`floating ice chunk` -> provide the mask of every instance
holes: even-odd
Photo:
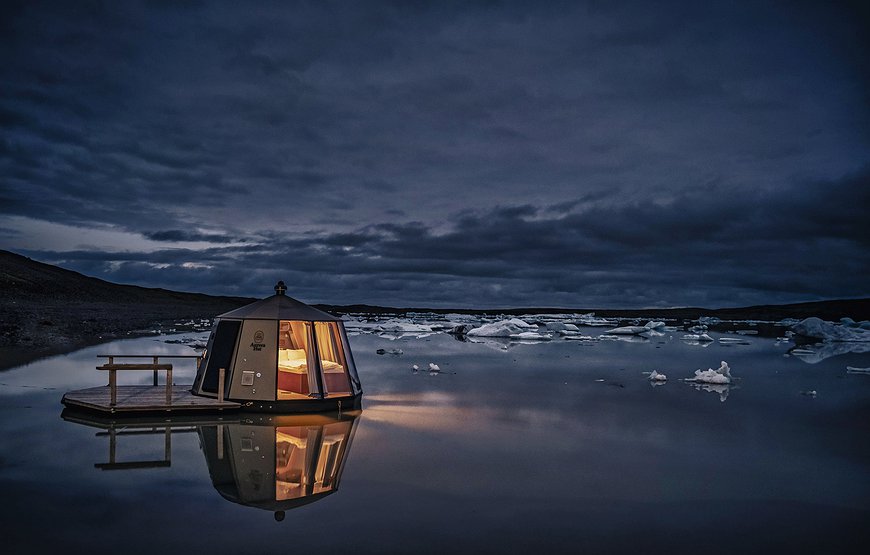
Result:
[[[640,334],[636,335],[611,335],[608,333],[604,333],[597,338],[600,340],[607,340],[627,342],[638,343],[645,343],[649,342],[649,339],[645,333]]]
[[[596,317],[591,313],[589,314],[582,315],[576,320],[579,325],[594,327],[612,327],[618,324],[618,320]]]
[[[411,366],[414,373],[417,373],[419,370],[419,366],[415,364]]]
[[[710,316],[703,316],[698,319],[700,324],[705,325],[714,325],[719,323],[722,321],[718,317]]]
[[[609,330],[605,333],[609,335],[638,335],[649,331],[650,328],[643,326],[625,326],[623,327],[619,327]]]
[[[474,337],[508,337],[528,331],[532,326],[518,319],[512,319],[508,320],[503,320],[483,325],[467,331],[466,335]]]
[[[703,371],[699,369],[695,371],[694,377],[685,380],[688,381],[712,384],[731,384],[732,378],[729,365],[725,361],[721,361],[720,367],[715,370],[711,368]]]
[[[827,342],[870,342],[870,330],[866,330],[861,328],[853,328],[841,325],[832,324],[815,317],[811,317],[804,320],[792,327],[793,331],[800,335],[813,338],[821,339]]]
[[[452,327],[447,333],[454,335],[458,335],[460,336],[465,335],[471,330],[475,327],[471,324],[459,324]]]
[[[392,349],[388,350],[381,348],[376,350],[376,353],[380,355],[389,354],[387,355],[392,355],[396,356],[404,354],[402,349]]]
[[[532,341],[548,341],[552,339],[550,335],[534,332],[528,331],[510,335],[510,338],[515,340]]]
[[[800,320],[793,318],[785,318],[778,322],[776,325],[784,327],[791,327],[800,322]]]
[[[594,341],[598,338],[591,336],[579,334],[577,335],[570,335],[564,336],[564,340],[583,341]]]
[[[750,341],[743,339],[739,338],[720,337],[718,340],[720,344],[727,345],[750,345],[751,343]]]
[[[848,374],[861,374],[870,375],[870,368],[864,368],[848,366],[846,368]]]
[[[802,395],[814,398],[818,395],[816,390],[807,390],[805,391],[801,391],[801,395]]]
[[[736,330],[735,333],[739,335],[757,335],[759,331],[755,330]]]
[[[400,320],[394,319],[381,323],[376,327],[377,331],[392,333],[423,332],[433,332],[431,325],[418,324]]]
[[[429,363],[429,369],[430,373],[435,373],[440,372],[440,366],[434,363]]]
[[[665,323],[661,321],[649,321],[644,327],[649,330],[657,330],[665,327]]]
[[[689,333],[700,334],[706,332],[708,328],[706,325],[698,325],[688,328]]]
[[[681,339],[686,341],[707,342],[711,342],[715,340],[712,337],[705,333],[701,334],[688,334],[684,335]]]
[[[660,373],[655,370],[653,370],[649,375],[648,377],[650,381],[660,382],[664,382],[667,381],[667,376],[664,374]]]

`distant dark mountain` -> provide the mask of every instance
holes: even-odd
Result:
[[[178,320],[209,318],[251,302],[254,299],[214,296],[116,284],[30,259],[7,251],[0,251],[0,347],[14,347],[39,351],[56,352],[103,338]],[[9,366],[0,360],[0,367]]]
[[[148,329],[182,320],[209,318],[254,301],[250,298],[225,297],[116,284],[30,259],[7,251],[0,251],[0,370],[40,354],[62,352],[81,345],[124,335],[131,331]],[[514,314],[595,312],[598,316],[620,318],[635,317],[644,318],[693,319],[703,316],[716,316],[723,319],[775,320],[816,316],[830,320],[850,317],[856,320],[870,320],[870,298],[721,309],[691,308],[621,310],[578,308],[511,308],[479,310],[381,307],[368,305],[314,305],[319,308],[336,313],[405,314],[415,312],[490,314]]]
[[[712,309],[695,307],[644,309],[555,308],[551,307],[479,309],[409,308],[386,307],[366,305],[316,305],[320,309],[335,313],[404,314],[429,312],[439,314],[455,313],[489,315],[508,314],[512,315],[594,313],[598,316],[609,318],[641,318],[696,319],[702,316],[714,316],[724,320],[756,320],[777,321],[787,318],[801,319],[813,316],[828,320],[836,321],[843,317],[849,317],[857,321],[870,320],[870,298],[822,301],[777,305],[762,305],[745,307]]]

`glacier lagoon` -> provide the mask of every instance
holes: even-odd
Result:
[[[66,390],[101,385],[105,377],[94,369],[100,353],[194,354],[173,335],[121,340],[38,361],[0,373],[3,416],[0,479],[4,501],[0,510],[5,553],[63,550],[94,553],[273,552],[298,549],[365,553],[522,552],[578,553],[780,551],[861,552],[870,538],[870,442],[870,376],[848,372],[846,368],[870,368],[870,353],[850,352],[805,361],[793,344],[763,337],[727,335],[741,341],[699,344],[680,340],[684,333],[672,331],[646,339],[600,340],[601,330],[583,329],[596,340],[531,342],[489,338],[461,341],[446,333],[355,333],[350,339],[364,389],[362,412],[319,422],[295,421],[269,427],[253,417],[150,423],[148,428],[118,425],[113,430],[61,417],[60,397]],[[316,437],[342,444],[339,460],[313,459],[300,464],[309,471],[315,494],[299,504],[263,503],[271,497],[297,495],[276,489],[276,461],[289,464],[280,447]],[[715,368],[727,360],[734,380],[725,386],[684,382],[699,369]],[[178,362],[174,382],[191,383],[194,364]],[[654,370],[669,376],[665,383],[651,383],[646,374]],[[149,373],[129,379],[149,383]]]

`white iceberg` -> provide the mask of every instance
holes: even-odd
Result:
[[[643,326],[625,326],[623,327],[619,327],[609,330],[605,333],[609,335],[638,335],[649,331],[649,329]]]
[[[720,337],[718,340],[720,344],[727,345],[751,345],[751,342],[745,339],[740,338]]]
[[[579,334],[577,335],[569,335],[562,337],[566,340],[581,341],[596,341],[597,338],[592,336]]]
[[[796,333],[803,336],[812,338],[821,339],[826,342],[870,342],[870,331],[859,327],[851,327],[830,323],[815,317],[810,317],[793,326],[792,330]]]
[[[846,368],[848,374],[861,374],[870,375],[870,368],[864,368],[848,366]]]
[[[730,373],[730,368],[726,361],[721,361],[720,367],[716,370],[710,369],[702,371],[701,369],[696,370],[693,378],[688,378],[684,381],[712,384],[730,384],[732,380],[732,377]]]
[[[715,340],[712,337],[705,333],[701,334],[688,334],[684,335],[681,339],[685,341],[696,342],[711,342]]]
[[[529,328],[536,327],[516,318],[508,320],[503,320],[491,323],[485,324],[481,326],[470,330],[466,332],[466,336],[479,337],[508,337],[529,331]]]
[[[576,321],[580,325],[594,327],[611,327],[617,325],[618,321],[615,319],[608,319],[594,316],[594,313],[590,313],[579,316]]]
[[[659,321],[649,321],[644,327],[651,330],[657,330],[663,328],[667,327],[666,326],[665,322]]]
[[[436,373],[440,372],[440,366],[434,363],[429,363],[429,369],[430,373]]]
[[[550,335],[534,332],[528,331],[510,335],[510,339],[528,341],[548,341],[552,339]]]
[[[412,323],[395,319],[380,323],[375,329],[378,331],[390,333],[404,333],[427,332],[431,332],[433,331],[432,327],[428,325]]]
[[[663,382],[667,381],[667,376],[654,370],[649,373],[648,380],[656,382]]]

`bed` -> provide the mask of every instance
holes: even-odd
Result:
[[[307,354],[304,349],[279,349],[278,366],[278,389],[307,395],[310,391],[308,385],[308,375]],[[321,367],[323,371],[325,384],[327,391],[335,391],[340,392],[349,390],[347,380],[343,366],[333,361],[321,360]]]

